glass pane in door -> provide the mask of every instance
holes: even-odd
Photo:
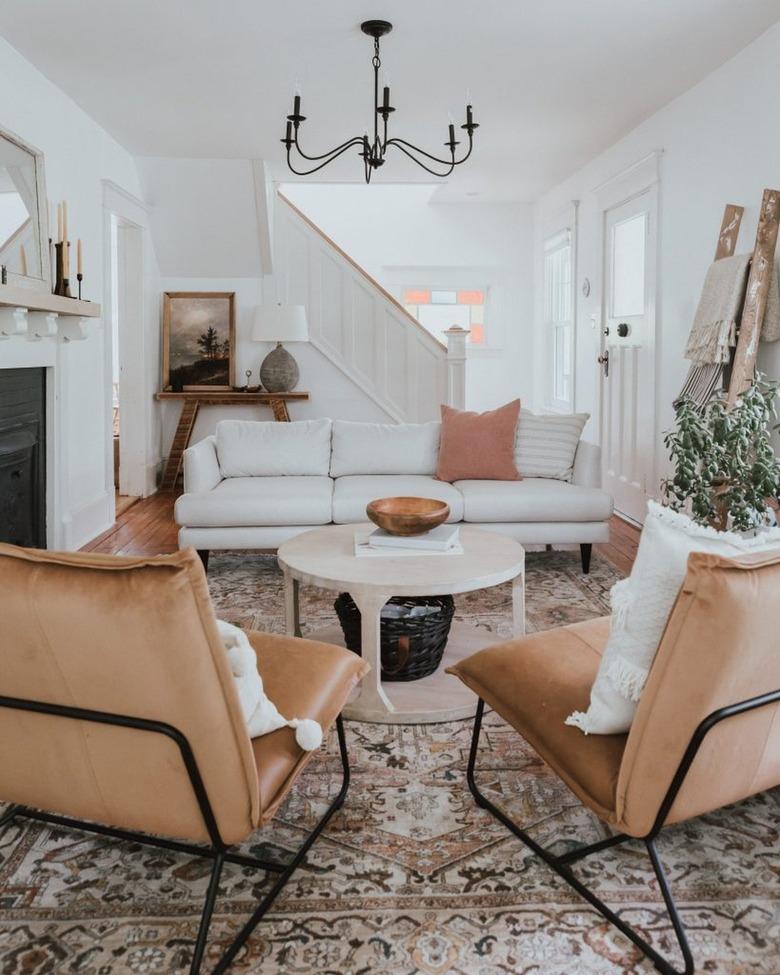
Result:
[[[612,244],[611,305],[611,316],[617,318],[635,316],[645,314],[645,249],[647,222],[647,214],[642,212],[614,225]]]

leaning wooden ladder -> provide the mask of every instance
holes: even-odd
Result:
[[[754,376],[761,332],[774,266],[774,261],[780,215],[780,190],[765,189],[760,210],[756,238],[739,325],[737,343],[728,366],[716,365],[692,365],[680,395],[690,395],[703,406],[719,388],[728,387],[728,406],[732,407],[741,393],[749,386]],[[726,204],[715,254],[715,261],[734,255],[744,208],[733,204]]]

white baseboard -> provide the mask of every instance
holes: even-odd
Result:
[[[63,519],[64,537],[64,548],[69,551],[76,551],[103,532],[110,528],[113,523],[112,512],[112,494],[104,492],[92,500],[70,512],[68,517]]]
[[[157,460],[156,462],[147,464],[145,474],[144,497],[149,497],[157,492],[162,472],[162,460]]]

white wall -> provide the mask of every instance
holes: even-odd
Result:
[[[297,360],[300,371],[299,389],[309,391],[312,397],[307,401],[288,403],[288,409],[292,420],[325,417],[382,422],[389,422],[387,415],[328,360],[311,345],[295,343],[288,348]],[[272,346],[266,343],[255,343],[250,338],[256,307],[261,301],[263,282],[257,278],[217,278],[167,277],[160,280],[161,291],[235,291],[236,317],[236,381],[240,384],[246,383],[245,370],[252,369],[252,384],[257,385],[259,364]],[[271,419],[269,408],[264,406],[218,407],[202,406],[192,436],[193,443],[213,433],[219,419]],[[180,403],[163,403],[162,444],[163,456],[167,456],[173,437],[180,409]]]
[[[83,239],[85,259],[84,297],[96,302],[103,302],[103,228],[102,180],[110,180],[136,196],[141,193],[133,158],[68,97],[0,37],[0,91],[5,92],[0,113],[0,124],[44,153],[48,196],[52,203],[68,199],[70,236]],[[73,520],[68,531],[71,547],[79,547],[110,524],[113,500],[106,489],[106,444],[110,431],[105,391],[112,378],[106,368],[107,331],[99,324],[90,326],[88,338],[69,347],[67,359],[69,400],[65,411],[71,424],[63,433],[68,460],[69,481],[64,490],[67,508],[62,517]]]
[[[531,205],[512,203],[432,203],[433,185],[376,185],[293,183],[282,185],[282,192],[388,291],[399,298],[403,286],[426,283],[470,287],[480,283],[489,286],[488,328],[493,348],[482,350],[470,348],[467,366],[467,407],[480,410],[493,408],[515,397],[530,398],[533,386],[533,360],[529,350],[532,339],[533,278],[532,265],[533,213]]]
[[[578,318],[576,408],[597,415],[599,330],[591,324],[591,315],[599,315],[601,296],[599,276],[600,221],[594,189],[652,152],[662,149],[660,199],[660,242],[657,371],[657,427],[658,461],[665,463],[660,434],[673,423],[672,401],[679,391],[689,366],[682,354],[707,267],[712,261],[725,203],[730,202],[746,206],[737,250],[752,251],[759,205],[764,187],[780,186],[780,112],[776,95],[780,89],[780,25],[776,25],[715,72],[650,118],[538,201],[535,218],[536,320],[541,329],[541,272],[539,259],[543,234],[555,214],[563,211],[572,200],[580,199],[577,295]],[[761,367],[776,377],[780,374],[780,345],[762,349]],[[543,401],[543,349],[538,342],[534,354],[538,379],[535,394],[537,405]],[[592,282],[590,297],[582,296],[581,285],[585,276]],[[585,435],[598,440],[598,424],[592,420]]]

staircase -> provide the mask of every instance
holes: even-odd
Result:
[[[385,290],[281,193],[275,194],[273,248],[279,302],[306,305],[311,343],[382,409],[391,418],[399,422],[420,422],[439,418],[441,402],[463,409],[465,397],[465,344],[467,332],[460,329],[449,329],[446,346],[430,334]]]

